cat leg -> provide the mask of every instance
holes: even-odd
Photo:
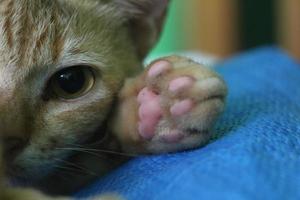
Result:
[[[203,145],[208,141],[211,135],[210,131],[216,119],[223,110],[227,89],[223,80],[215,73],[206,67],[186,58],[177,56],[170,56],[158,60],[154,62],[140,75],[135,78],[128,79],[125,84],[119,95],[119,100],[114,117],[111,129],[119,140],[124,151],[139,153],[155,153],[170,152],[193,148]]]

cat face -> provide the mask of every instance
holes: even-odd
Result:
[[[68,149],[81,145],[92,136],[97,135],[103,136],[107,133],[101,128],[109,113],[114,99],[124,79],[140,69],[142,59],[156,39],[160,23],[155,12],[149,12],[149,5],[159,5],[161,1],[142,1],[138,3],[129,0],[125,1],[76,0],[57,1],[51,0],[22,0],[18,1],[10,0],[1,1],[0,23],[0,133],[3,140],[7,173],[11,176],[30,179],[39,179],[57,167],[73,152]],[[144,30],[148,30],[145,38],[140,36]],[[145,25],[141,30],[140,22]]]

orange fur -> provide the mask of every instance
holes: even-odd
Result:
[[[146,142],[142,140],[136,130],[138,120],[136,98],[137,94],[144,86],[157,87],[165,96],[162,105],[165,109],[175,99],[166,90],[169,81],[178,76],[185,75],[193,75],[198,81],[213,77],[221,81],[219,87],[225,97],[226,90],[222,81],[217,75],[204,67],[181,57],[170,57],[164,58],[172,63],[174,68],[167,76],[159,80],[149,80],[146,76],[147,71],[143,72],[142,60],[157,40],[162,26],[167,4],[167,0],[145,0],[141,1],[121,0],[3,0],[0,4],[0,168],[0,199],[7,200],[32,199],[66,199],[52,197],[42,194],[41,192],[56,196],[67,195],[77,190],[92,180],[106,173],[136,154],[169,152],[191,148],[201,145],[208,139],[208,135],[190,139],[176,144],[161,143],[158,139]],[[75,66],[79,68],[85,65],[93,74],[93,86],[85,93],[70,99],[65,99],[53,94],[52,79],[56,74],[64,69]],[[223,101],[216,105],[210,102],[203,103],[191,113],[191,124],[184,123],[187,119],[177,121],[181,128],[198,124],[206,128],[210,128],[223,106]],[[7,185],[11,179],[30,180],[30,185],[33,189],[12,188]],[[195,88],[187,96],[196,98],[199,90]],[[94,199],[118,199],[114,195]],[[163,120],[167,121],[171,118],[165,115]],[[159,130],[156,136],[160,137]]]

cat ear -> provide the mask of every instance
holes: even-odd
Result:
[[[138,54],[141,59],[143,59],[149,51],[155,44],[159,38],[164,22],[168,5],[170,0],[114,0],[119,11],[121,11],[123,16],[126,20],[126,22],[130,29],[130,33]]]

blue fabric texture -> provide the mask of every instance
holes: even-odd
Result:
[[[115,192],[130,200],[164,200],[168,199],[177,200],[216,199],[281,199],[300,199],[300,65],[281,50],[275,47],[266,47],[254,50],[235,57],[221,64],[216,69],[224,78],[228,85],[229,91],[227,106],[224,113],[217,123],[215,129],[215,138],[206,146],[195,150],[172,154],[140,157],[130,161],[93,184],[79,192],[76,196],[81,198],[100,193]]]

